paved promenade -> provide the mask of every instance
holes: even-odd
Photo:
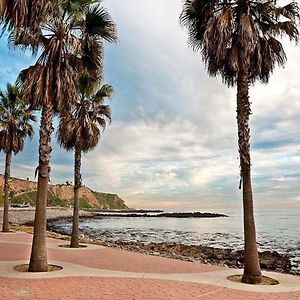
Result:
[[[129,252],[113,248],[90,245],[86,248],[76,249],[63,248],[58,246],[68,243],[64,241],[48,238],[48,255],[49,263],[62,266],[63,270],[54,272],[40,273],[24,273],[15,271],[13,267],[20,264],[28,263],[29,259],[32,234],[18,232],[8,234],[0,233],[0,300],[39,299],[45,300],[49,299],[54,300],[62,299],[77,300],[93,299],[122,300],[131,299],[152,300],[167,299],[171,300],[182,299],[244,300],[253,299],[283,300],[294,299],[300,299],[300,276],[294,276],[267,272],[263,273],[278,280],[282,283],[276,286],[255,286],[232,282],[226,279],[227,276],[241,273],[241,270],[231,269],[208,265],[200,264]]]

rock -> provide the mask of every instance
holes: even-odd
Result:
[[[236,268],[243,268],[244,257],[243,256],[243,251],[234,251],[230,249],[221,249],[209,247],[178,244],[158,243],[152,243],[146,244],[138,242],[131,242],[129,248],[127,243],[118,242],[123,248],[145,253],[154,255],[158,255],[173,258],[190,261],[195,261],[217,265],[226,266]],[[259,254],[262,269],[269,270],[275,270],[281,272],[290,273],[292,267],[288,256],[280,254],[274,251],[265,251]]]
[[[260,254],[260,262],[261,266],[263,269],[274,270],[282,270],[286,271],[290,270],[292,266],[289,257],[282,255],[275,251],[271,252],[272,251],[265,251],[261,253]]]
[[[198,262],[222,266],[226,266],[234,268],[243,268],[244,258],[242,250],[236,251],[229,249],[221,249],[203,246],[201,245],[190,245],[178,244],[158,243],[128,242],[118,241],[114,243],[108,243],[106,244],[126,250],[142,253],[167,257],[188,261]],[[297,271],[292,270],[292,267],[289,256],[281,254],[275,251],[265,251],[260,253],[259,252],[260,261],[262,269],[267,270],[274,270],[281,272],[293,274],[297,273]]]

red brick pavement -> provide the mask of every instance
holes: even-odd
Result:
[[[177,260],[173,260],[161,257],[148,255],[126,251],[108,247],[99,247],[99,249],[92,250],[83,248],[79,249],[75,249],[59,248],[55,249],[51,248],[48,251],[48,256],[49,260],[62,261],[82,265],[87,267],[132,272],[161,273],[191,273],[216,271],[225,269],[215,266],[188,262]],[[32,237],[30,234],[24,234],[19,234],[1,235],[0,240],[19,242],[28,242],[28,244],[6,243],[0,243],[0,261],[25,260],[29,259],[31,246],[30,244]],[[64,244],[67,242],[48,238],[48,243]]]
[[[215,300],[279,300],[300,299],[300,287],[298,292],[280,293],[262,293],[242,291],[204,284],[164,280],[148,279],[111,278],[81,277],[70,277],[46,279],[20,279],[0,277],[0,300],[35,299],[48,300],[65,299],[80,300],[92,299],[119,300],[133,299],[140,300],[158,300],[162,299],[177,300],[199,299],[206,300],[210,299]],[[124,251],[112,248],[100,248],[96,250],[82,249],[76,250],[57,248],[58,249],[48,248],[49,260],[69,262],[89,267],[113,270],[152,273],[187,273],[215,271],[224,269],[218,267],[196,263],[192,263]],[[27,234],[18,234],[8,235],[0,234],[0,261],[23,260],[29,260],[31,236]],[[65,243],[65,242],[52,239],[48,239],[50,243]],[[13,241],[17,243],[9,243]]]
[[[300,292],[284,293],[257,293],[234,290],[202,284],[178,282],[162,280],[129,279],[119,278],[82,278],[42,279],[31,280],[11,279],[0,278],[1,289],[0,290],[0,300],[36,299],[49,300],[86,300],[90,299],[109,300],[177,300],[187,299],[216,300],[293,300],[300,299]]]

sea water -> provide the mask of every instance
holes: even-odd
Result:
[[[176,218],[162,217],[156,218],[134,217],[101,217],[90,219],[85,219],[80,222],[80,232],[85,235],[90,237],[108,242],[127,241],[137,241],[146,243],[155,242],[179,243],[189,245],[201,245],[219,248],[230,248],[236,250],[243,249],[243,219],[241,210],[222,210],[224,211],[217,211],[228,215],[228,217],[208,218]],[[292,258],[293,269],[300,273],[300,209],[284,209],[282,210],[276,209],[270,210],[256,210],[255,215],[258,247],[260,251],[268,250],[290,255]],[[66,233],[71,233],[71,221],[60,220],[52,223],[52,225]],[[209,210],[200,210],[203,212]]]

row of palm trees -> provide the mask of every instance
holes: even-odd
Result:
[[[114,25],[106,11],[93,0],[2,0],[0,7],[0,16],[5,28],[11,32],[10,39],[14,44],[23,48],[30,48],[34,53],[39,55],[36,64],[21,72],[19,80],[24,99],[35,109],[42,108],[42,115],[40,131],[38,191],[37,196],[33,243],[29,271],[47,271],[48,267],[45,243],[46,219],[46,209],[52,124],[53,114],[69,111],[69,115],[66,128],[60,123],[59,130],[60,137],[69,137],[65,140],[60,139],[62,145],[75,151],[75,199],[80,186],[80,162],[81,152],[90,149],[83,142],[77,143],[74,138],[80,130],[76,118],[83,120],[98,101],[98,93],[93,94],[93,103],[89,102],[89,109],[84,108],[83,103],[91,92],[78,93],[74,79],[74,74],[83,73],[93,79],[101,77],[102,63],[102,41],[114,42],[116,38]],[[241,187],[243,191],[245,257],[245,266],[242,281],[248,283],[259,283],[262,279],[258,256],[253,208],[253,200],[251,182],[250,131],[248,123],[251,112],[249,97],[249,85],[258,80],[266,83],[276,64],[283,65],[287,59],[282,45],[277,38],[286,35],[292,40],[297,41],[299,35],[296,23],[299,18],[299,10],[296,2],[292,2],[282,7],[278,6],[276,0],[185,0],[180,18],[181,24],[188,29],[189,43],[195,51],[200,51],[210,76],[220,75],[223,81],[230,86],[237,85],[237,108],[238,140],[240,159]],[[110,117],[107,106],[102,113],[105,117]],[[103,120],[98,119],[98,124],[103,125]],[[78,213],[78,208],[76,203],[74,212]],[[78,217],[74,218],[74,224],[78,223]],[[74,238],[73,245],[77,245],[78,241]],[[97,132],[92,140],[98,139]]]
[[[105,86],[96,92],[102,73],[103,47],[103,41],[116,42],[116,28],[109,14],[97,0],[2,0],[0,4],[0,16],[4,30],[9,31],[9,41],[14,45],[23,49],[30,49],[34,55],[38,56],[35,64],[24,70],[20,73],[17,83],[22,92],[22,100],[30,105],[31,109],[41,109],[41,116],[39,148],[38,180],[33,239],[29,267],[29,271],[34,272],[48,271],[48,264],[46,246],[46,211],[48,188],[48,183],[50,168],[49,164],[51,152],[51,134],[53,130],[53,116],[57,114],[62,117],[59,129],[59,140],[69,149],[75,149],[75,211],[74,223],[78,228],[78,190],[80,186],[80,155],[82,151],[87,151],[94,146],[100,136],[100,131],[96,125],[104,126],[106,117],[110,118],[109,107],[104,105],[104,97],[111,95],[112,90],[111,86]],[[91,142],[89,146],[80,147],[82,141]],[[75,238],[71,245],[77,245]],[[66,124],[64,130],[62,124]],[[92,136],[87,138],[87,134]]]
[[[111,113],[109,105],[105,105],[105,97],[111,98],[113,91],[112,86],[106,84],[99,88],[97,87],[101,80],[93,80],[88,73],[81,73],[75,81],[77,90],[77,99],[71,111],[61,114],[57,135],[58,142],[67,150],[75,150],[74,177],[75,177],[74,196],[74,221],[73,232],[71,242],[71,247],[79,247],[78,240],[78,225],[79,189],[81,185],[80,173],[81,157],[81,152],[87,152],[91,150],[98,144],[101,133],[101,129],[105,128],[107,120],[111,120]],[[23,101],[20,89],[15,85],[7,84],[5,92],[0,92],[0,148],[5,154],[4,189],[4,208],[2,232],[9,232],[9,218],[8,214],[9,202],[9,182],[11,165],[12,153],[17,154],[23,150],[26,137],[32,138],[34,133],[32,123],[36,121],[36,117],[34,112],[28,104]]]

